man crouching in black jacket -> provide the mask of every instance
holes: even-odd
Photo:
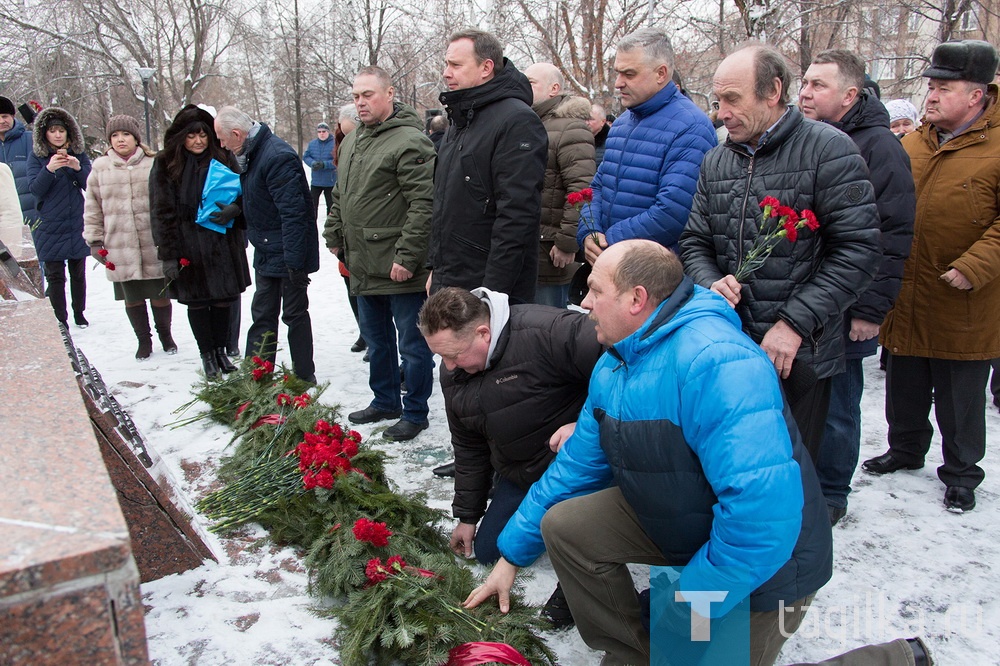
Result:
[[[566,437],[563,425],[574,424],[587,396],[589,377],[604,348],[597,340],[594,324],[585,314],[539,305],[509,305],[507,295],[482,288],[468,291],[453,286],[438,291],[425,302],[417,323],[431,350],[442,357],[441,382],[455,455],[455,491],[452,512],[459,521],[450,538],[454,552],[490,565],[501,557],[495,542],[534,481],[539,479],[555,455],[553,447]],[[567,610],[563,617],[548,613],[553,623],[564,627],[572,622]],[[564,605],[559,588],[546,608]]]

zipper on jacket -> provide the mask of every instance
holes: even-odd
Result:
[[[746,208],[748,203],[750,192],[750,187],[752,179],[752,173],[755,155],[754,153],[750,158],[747,171],[746,182],[746,189],[741,209],[741,214],[739,227],[738,240],[737,266],[741,265],[743,258],[743,232],[746,215]]]
[[[483,211],[482,211],[484,215],[487,213],[490,202],[491,201],[490,197],[486,197],[483,209]]]

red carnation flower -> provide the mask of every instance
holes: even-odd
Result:
[[[818,230],[820,224],[814,212],[808,209],[802,210],[802,217],[805,221],[806,226],[809,230],[814,231]]]
[[[567,201],[571,206],[575,206],[579,205],[583,201],[582,197],[579,192],[572,192],[567,195]]]
[[[376,522],[366,518],[360,518],[356,522],[353,528],[354,537],[359,541],[365,541],[371,543],[377,547],[384,547],[388,545],[388,538],[394,533],[386,527],[386,523],[382,522]]]
[[[278,406],[292,405],[293,398],[289,394],[283,393],[277,394],[276,401]]]
[[[111,271],[115,271],[116,267],[114,263],[110,261],[108,261],[104,264],[106,268]]]
[[[306,392],[300,395],[295,397],[293,401],[295,407],[301,409],[306,407],[310,404],[311,400],[310,396]]]
[[[592,188],[585,188],[581,190],[580,189],[579,193],[583,201],[588,203],[592,202],[593,196],[593,192]]]
[[[349,458],[353,458],[358,452],[358,446],[353,440],[347,439],[342,441],[342,450],[344,454]]]
[[[791,218],[790,218],[785,221],[783,226],[787,237],[789,241],[794,243],[797,239],[797,230],[796,225]]]
[[[387,568],[396,572],[402,572],[407,566],[407,564],[400,555],[392,555],[386,562],[386,568]]]
[[[107,257],[108,255],[108,251],[107,249],[102,247],[98,252],[98,255],[102,257]]]
[[[762,209],[768,206],[772,206],[772,209],[781,205],[779,200],[774,197],[770,196],[766,196],[759,204]]]
[[[315,481],[318,486],[328,490],[333,488],[334,483],[334,476],[332,471],[328,468],[324,468],[314,475]]]
[[[190,260],[187,259],[182,257],[179,260],[180,267],[183,269],[191,264]]]
[[[385,580],[389,572],[387,571],[380,558],[373,558],[367,562],[365,569],[365,574],[370,584],[377,584]]]

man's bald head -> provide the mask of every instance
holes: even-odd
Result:
[[[550,63],[543,63],[531,64],[524,73],[532,87],[533,95],[533,106],[560,94],[565,86],[565,79],[559,69]]]

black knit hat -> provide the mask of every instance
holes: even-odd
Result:
[[[117,131],[125,131],[135,137],[137,143],[142,143],[142,132],[139,121],[134,117],[127,115],[116,115],[109,119],[106,129],[106,138],[110,144],[112,134]]]
[[[949,41],[938,45],[933,52],[930,67],[922,73],[922,77],[950,80],[960,80],[987,85],[994,81],[1000,61],[996,49],[988,42],[977,40]]]
[[[6,97],[0,96],[0,114],[10,115],[14,115],[16,113],[16,109],[13,103],[10,99]]]

